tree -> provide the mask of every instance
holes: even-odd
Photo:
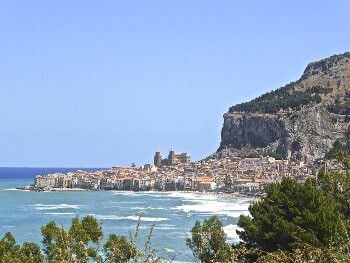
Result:
[[[44,255],[41,252],[40,247],[36,244],[34,243],[24,242],[21,248],[20,249],[19,255],[21,262],[30,263],[44,263],[45,261]]]
[[[250,216],[241,215],[237,224],[245,230],[236,232],[248,248],[256,248],[268,252],[280,250],[292,252],[296,247],[298,243],[303,242],[317,248],[326,248],[330,242],[338,239],[344,239],[345,234],[339,222],[345,218],[340,211],[341,207],[331,194],[317,188],[314,180],[308,180],[303,184],[299,184],[295,180],[288,178],[284,178],[281,183],[275,183],[266,188],[266,192],[267,196],[263,198],[249,207]]]
[[[122,263],[127,262],[131,259],[135,257],[136,253],[136,247],[134,246],[129,242],[128,241],[125,236],[118,236],[114,234],[110,234],[108,239],[104,246],[104,251],[106,256],[106,260],[107,262],[116,263]]]
[[[44,253],[47,255],[47,261],[52,263],[61,262],[69,262],[88,263],[90,259],[97,261],[101,261],[101,257],[98,253],[98,246],[103,234],[101,227],[95,218],[89,215],[83,218],[83,220],[79,221],[78,217],[74,217],[68,232],[62,227],[58,227],[55,222],[52,221],[40,228],[43,236]]]
[[[149,232],[145,241],[143,249],[138,248],[136,245],[137,238],[138,238],[141,221],[141,216],[138,221],[136,226],[135,233],[130,233],[129,240],[127,240],[125,236],[118,236],[114,234],[111,234],[108,239],[104,246],[104,250],[106,257],[105,262],[112,263],[125,263],[131,260],[135,263],[140,262],[154,263],[163,262],[164,260],[161,256],[156,256],[158,249],[151,247],[151,240],[154,227],[154,223],[150,228]]]
[[[321,188],[324,192],[330,193],[341,206],[341,211],[349,221],[350,217],[350,172],[349,174],[350,166],[350,160],[349,153],[340,147],[333,153],[333,157],[339,162],[343,164],[345,169],[345,173],[341,171],[327,173],[325,169],[321,168],[318,174],[317,187]],[[349,145],[345,148],[349,149]]]
[[[96,262],[113,263],[140,262],[155,263],[162,262],[163,258],[156,255],[157,249],[151,247],[151,241],[154,225],[151,226],[143,248],[136,247],[136,241],[138,237],[141,219],[138,220],[134,234],[130,234],[129,240],[124,236],[118,236],[112,233],[103,247],[104,257],[99,247],[99,243],[103,235],[101,227],[97,220],[92,216],[87,215],[81,220],[77,217],[73,218],[70,228],[67,232],[63,226],[59,228],[53,220],[40,228],[43,236],[43,250],[46,257],[46,262],[53,263],[83,263]],[[40,248],[37,244],[24,242],[22,247],[18,246],[10,231],[0,240],[0,263],[45,263],[45,257],[41,252]]]
[[[15,238],[13,236],[10,232],[7,232],[4,237],[0,241],[0,262],[3,263],[44,263],[45,261],[44,255],[41,253],[40,248],[37,244],[27,242],[23,243],[22,247],[16,244]]]
[[[203,225],[197,220],[194,226],[191,230],[191,238],[187,238],[186,241],[187,246],[192,250],[193,255],[198,262],[230,262],[231,254],[231,249],[230,245],[226,243],[226,235],[223,230],[222,223],[216,216],[213,216],[208,219],[203,221]]]
[[[318,179],[317,186],[325,192],[331,194],[340,205],[342,214],[348,219],[350,219],[350,178],[349,174],[346,174],[339,172],[326,173],[323,167],[318,174]]]

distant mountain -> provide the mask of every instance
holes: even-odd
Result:
[[[349,130],[350,112],[350,52],[337,55],[315,62],[309,63],[300,79],[274,91],[266,93],[248,102],[241,103],[230,107],[228,112],[224,116],[224,122],[221,133],[221,142],[217,154],[223,154],[229,152],[234,152],[239,155],[251,155],[270,154],[284,158],[303,159],[315,159],[327,157],[337,148],[341,147],[347,150],[350,149],[350,134]]]

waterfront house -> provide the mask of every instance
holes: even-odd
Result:
[[[59,174],[49,174],[45,176],[38,175],[36,176],[34,182],[34,186],[40,188],[52,188],[56,186],[56,182],[58,175]]]

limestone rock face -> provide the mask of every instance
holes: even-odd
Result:
[[[221,134],[222,141],[221,142],[222,146],[226,146],[234,148],[239,148],[247,146],[254,147],[265,147],[268,145],[285,136],[286,131],[284,122],[277,118],[260,115],[253,115],[249,114],[245,115],[235,114],[224,114],[224,125]]]
[[[350,103],[350,54],[345,52],[345,55],[333,56],[328,59],[323,60],[309,64],[301,78],[296,82],[289,86],[289,94],[296,91],[301,92],[317,86],[316,90],[321,90],[320,95],[322,101],[318,103],[314,101],[297,109],[281,110],[276,113],[268,113],[259,111],[249,112],[234,112],[230,109],[228,113],[224,114],[224,121],[221,133],[221,143],[218,151],[225,149],[255,149],[262,152],[274,152],[280,154],[285,158],[306,159],[312,159],[323,158],[333,147],[336,141],[340,142],[344,144],[349,143],[348,139]],[[337,105],[342,107],[340,112],[336,112],[329,110],[331,105]]]
[[[306,108],[289,116],[280,115],[248,114],[225,114],[223,127],[221,133],[221,142],[220,149],[229,148],[241,149],[242,148],[256,148],[266,152],[275,152],[281,154],[284,158],[288,158],[303,159],[301,158],[312,159],[323,158],[327,152],[331,150],[336,140],[343,141],[347,139],[345,134],[348,128],[349,123],[345,120],[345,116],[329,113],[323,105],[315,105],[314,106]]]

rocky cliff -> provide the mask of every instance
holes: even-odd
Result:
[[[228,113],[224,114],[224,122],[221,134],[221,142],[218,152],[229,149],[236,152],[253,150],[259,153],[276,153],[284,158],[305,159],[312,159],[323,158],[335,147],[349,147],[350,95],[350,52],[339,55],[335,55],[317,62],[310,63],[299,80],[274,91],[263,95],[249,102],[238,104],[231,107]]]

